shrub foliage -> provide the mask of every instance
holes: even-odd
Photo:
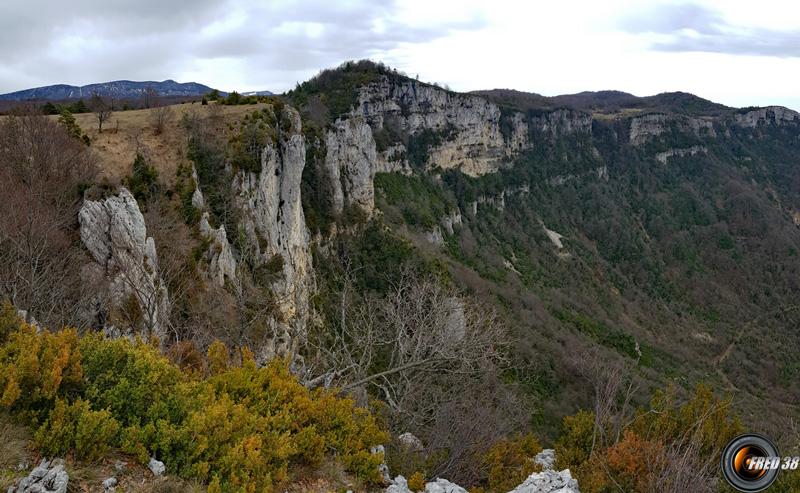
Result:
[[[145,462],[152,456],[161,459],[172,473],[209,483],[217,491],[267,491],[286,478],[291,464],[317,465],[327,457],[334,456],[351,472],[365,481],[379,481],[378,467],[384,457],[370,453],[370,447],[387,440],[385,434],[367,411],[327,390],[309,391],[292,376],[285,362],[277,361],[258,369],[249,350],[242,349],[235,365],[227,359],[228,350],[220,343],[212,344],[207,372],[185,372],[168,361],[154,346],[140,341],[109,339],[99,334],[78,335],[74,328],[56,332],[40,331],[21,323],[0,348],[0,407],[36,429],[35,440],[44,455],[74,453],[76,457],[94,461],[112,449],[119,449]]]

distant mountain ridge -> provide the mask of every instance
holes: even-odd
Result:
[[[587,91],[574,94],[568,94],[549,97],[538,94],[508,89],[477,90],[470,93],[489,99],[499,105],[524,110],[531,109],[550,110],[562,107],[591,112],[614,112],[623,109],[636,109],[646,111],[658,111],[675,112],[698,116],[718,116],[734,109],[685,92],[668,92],[646,97],[639,97],[625,92],[612,90],[600,91]]]
[[[138,81],[122,80],[78,86],[60,84],[22,90],[0,95],[0,100],[15,101],[38,100],[59,100],[85,98],[89,97],[95,92],[102,96],[123,99],[135,98],[141,96],[147,88],[153,88],[162,96],[170,97],[193,96],[200,96],[212,91],[211,87],[194,82],[180,83],[170,79],[163,81]]]

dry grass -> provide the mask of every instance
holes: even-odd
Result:
[[[17,479],[26,475],[26,471],[19,471],[17,468],[20,463],[25,464],[32,465],[33,461],[33,456],[30,438],[30,434],[26,428],[12,423],[10,419],[4,414],[0,413],[0,440],[2,440],[2,444],[0,444],[0,491],[6,491]]]
[[[224,134],[229,123],[236,121],[246,114],[266,106],[265,104],[234,106],[203,106],[198,103],[186,103],[171,106],[173,115],[161,134],[156,135],[154,124],[154,113],[158,108],[115,112],[105,124],[102,134],[97,132],[97,119],[93,113],[75,114],[76,120],[84,132],[91,138],[93,150],[97,155],[101,164],[101,178],[106,178],[112,183],[117,183],[125,176],[129,174],[137,151],[143,154],[158,171],[162,181],[172,184],[178,165],[186,162],[186,150],[187,144],[185,131],[181,126],[181,119],[186,112],[196,111],[199,115],[209,117],[218,110],[220,118],[209,118],[213,123],[217,132]]]
[[[123,490],[130,493],[199,493],[207,491],[205,487],[195,482],[189,482],[173,477],[164,477],[145,482],[141,484],[130,484]]]
[[[334,460],[327,460],[318,466],[309,466],[295,465],[290,472],[291,477],[284,482],[276,486],[275,490],[287,493],[324,493],[344,491],[367,491],[368,489],[365,484],[345,471],[343,466]]]
[[[132,458],[121,455],[112,455],[99,462],[93,463],[78,462],[67,456],[66,469],[69,475],[68,493],[103,492],[102,481],[113,476],[118,479],[117,492],[146,493],[201,493],[206,491],[205,487],[196,483],[184,481],[176,477],[168,476],[157,478],[144,466],[137,463]],[[42,459],[35,451],[30,432],[26,427],[14,424],[6,414],[0,413],[0,492],[4,492],[28,474]],[[116,461],[124,461],[127,465],[120,473],[115,468]],[[21,463],[26,466],[23,470],[17,469]]]

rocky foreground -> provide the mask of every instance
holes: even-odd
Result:
[[[545,449],[535,457],[534,461],[542,466],[542,472],[534,473],[509,493],[579,493],[578,481],[572,477],[569,469],[558,471],[554,470],[555,457],[553,449]],[[439,478],[425,485],[424,493],[467,493],[467,490],[445,479]],[[414,493],[409,489],[406,478],[398,475],[384,493]]]
[[[534,458],[535,462],[543,467],[541,472],[531,474],[528,478],[509,493],[579,493],[578,482],[571,475],[569,469],[558,471],[554,470],[555,457],[553,449],[545,449]],[[64,461],[60,459],[44,460],[16,485],[9,488],[7,493],[67,493],[69,478],[64,468]],[[438,478],[434,481],[428,482],[424,489],[424,493],[467,493],[466,489],[445,479]],[[397,476],[385,490],[385,493],[415,493],[409,489],[407,481],[403,476]],[[117,481],[115,477],[106,478],[98,487],[96,491],[112,492],[116,490]],[[148,466],[155,477],[164,474],[164,464],[152,458]]]

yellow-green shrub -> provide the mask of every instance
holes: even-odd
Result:
[[[182,371],[152,346],[141,341],[105,338],[97,333],[79,337],[74,330],[38,333],[24,324],[0,347],[0,406],[37,429],[36,439],[43,452],[60,455],[68,452],[94,460],[116,446],[146,462],[151,455],[163,461],[171,472],[210,483],[209,489],[222,492],[265,492],[286,478],[291,464],[316,464],[333,455],[351,472],[364,481],[380,481],[378,467],[384,457],[370,453],[370,448],[389,439],[371,414],[348,399],[341,398],[331,391],[305,389],[289,371],[286,362],[277,361],[258,369],[249,351],[242,350],[241,365],[233,365],[223,357],[229,350],[219,343],[212,347],[211,375],[204,377],[197,371]]]
[[[504,492],[512,490],[534,472],[542,468],[533,462],[535,455],[541,452],[542,448],[537,439],[531,434],[527,434],[510,439],[503,439],[495,443],[486,454],[484,459],[488,472],[488,492]]]
[[[77,332],[73,329],[66,329],[56,333],[45,332],[39,333],[31,326],[21,323],[19,329],[9,334],[7,341],[0,348],[0,407],[24,415],[25,419],[33,424],[40,423],[54,405],[56,397],[76,391],[82,382],[83,373],[81,366]]]
[[[407,481],[407,485],[410,491],[417,492],[424,490],[426,484],[424,475],[421,472],[417,471],[410,476]]]
[[[70,451],[74,451],[76,456],[82,459],[95,460],[100,458],[107,453],[111,447],[116,445],[120,426],[108,410],[92,411],[87,401],[78,400],[71,404],[67,404],[64,400],[58,399],[44,424],[36,431],[35,438],[37,445],[45,455],[63,455]]]
[[[558,469],[569,468],[574,469],[581,464],[588,460],[591,452],[594,441],[595,414],[591,412],[582,410],[571,416],[566,416],[563,420],[562,431],[555,445],[556,459],[556,466]]]

